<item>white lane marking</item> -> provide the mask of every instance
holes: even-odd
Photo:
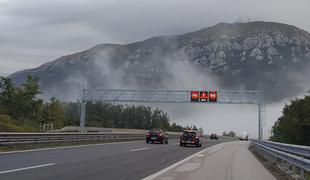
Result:
[[[146,148],[133,149],[129,151],[132,152],[139,151],[151,149],[151,148],[146,147]]]
[[[160,171],[144,178],[141,180],[152,180],[161,175],[176,167],[181,164],[196,156],[201,155],[199,154],[203,153],[213,147],[212,145],[211,147],[209,147],[198,152],[184,159],[179,161],[164,169],[163,169]],[[218,145],[220,144],[216,144],[215,146]],[[223,143],[219,143],[221,144]]]
[[[63,149],[74,148],[86,147],[99,146],[105,145],[120,144],[127,144],[141,142],[145,142],[143,141],[129,141],[127,142],[121,142],[105,143],[92,144],[82,145],[75,145],[62,147],[46,148],[36,149],[26,150],[14,151],[4,152],[0,152],[0,155],[9,154],[17,153],[32,152],[40,151],[51,150]]]
[[[50,164],[45,164],[41,165],[33,166],[23,168],[8,170],[4,171],[0,171],[0,174],[2,174],[14,172],[26,170],[38,168],[44,167],[51,166],[55,165],[55,163],[48,163]]]
[[[171,146],[179,145],[179,143],[175,143],[170,145],[173,145]]]

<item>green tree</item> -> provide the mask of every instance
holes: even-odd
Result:
[[[116,128],[125,128],[125,126],[124,121],[122,117],[123,111],[123,105],[118,104],[118,105],[111,106],[113,107],[111,108],[113,113],[113,117],[114,116],[113,118],[114,126]]]
[[[39,93],[38,79],[33,77],[29,74],[25,83],[20,87],[15,87],[12,82],[10,78],[0,77],[0,89],[1,94],[0,97],[1,101],[0,110],[2,114],[8,115],[14,119],[19,124],[23,124],[26,126],[31,126],[35,125],[40,117],[40,109],[41,111],[43,101],[36,97]]]
[[[296,99],[292,101],[290,105],[286,104],[283,109],[283,115],[277,120],[272,128],[272,132],[273,134],[270,139],[274,141],[276,141],[286,143],[304,145],[310,145],[310,96],[306,96],[302,99]]]
[[[46,123],[51,124],[49,123],[53,124],[54,128],[62,128],[64,125],[65,119],[65,115],[64,104],[62,103],[54,97],[53,97],[49,100],[51,101],[44,104],[43,117],[42,121],[39,123],[42,124]]]
[[[41,118],[40,113],[41,108],[43,104],[43,100],[37,98],[37,95],[40,94],[38,81],[39,81],[37,77],[34,77],[30,75],[28,75],[26,79],[26,81],[19,90],[19,94],[18,94],[16,99],[18,100],[20,115],[24,120],[25,122],[29,120],[30,120],[30,125],[32,124],[36,124],[40,119]]]
[[[227,133],[227,131],[226,131],[221,134],[224,136],[235,137],[236,135],[237,134],[233,131],[231,131]]]
[[[236,136],[236,133],[234,131],[230,131],[227,135],[227,136],[234,137]]]
[[[74,126],[79,125],[80,113],[79,115],[80,109],[79,102],[71,102],[67,103],[64,103],[65,119],[64,126],[70,126],[68,125]]]
[[[10,78],[2,77],[0,77],[0,114],[9,114],[8,110],[12,108],[14,108],[14,101],[13,101],[15,93],[15,88]]]
[[[164,127],[164,125],[161,119],[161,111],[157,109],[155,109],[152,114],[152,118],[151,116],[152,122],[152,128],[158,128],[163,129]]]

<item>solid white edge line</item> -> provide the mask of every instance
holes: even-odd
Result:
[[[51,166],[55,165],[55,163],[48,163],[50,164],[45,164],[41,165],[33,166],[22,168],[14,169],[10,170],[0,171],[0,174],[2,174],[14,172],[26,170],[38,168],[44,167]]]
[[[140,151],[145,150],[152,149],[148,147],[144,148],[142,148],[134,149],[130,150],[130,152]]]
[[[164,169],[163,169],[160,171],[144,178],[141,180],[152,180],[159,176],[176,167],[181,164],[198,155],[204,152],[217,145],[221,144],[223,143],[218,143],[220,144],[217,144],[213,146],[211,146],[196,153],[184,159],[179,161]]]
[[[135,141],[121,142],[105,143],[92,144],[80,145],[65,146],[61,147],[48,148],[34,149],[27,150],[13,151],[4,152],[0,152],[0,155],[10,154],[17,153],[34,152],[38,151],[53,150],[61,149],[76,148],[84,147],[99,146],[103,145],[120,144],[126,144],[140,142],[145,142],[141,140],[142,141]]]

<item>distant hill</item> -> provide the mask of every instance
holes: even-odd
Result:
[[[307,91],[302,86],[309,77],[306,73],[309,68],[310,56],[310,33],[293,26],[284,24],[268,22],[249,22],[232,24],[222,23],[193,32],[181,35],[155,37],[142,41],[130,44],[102,44],[81,52],[64,56],[58,59],[35,68],[14,73],[10,76],[16,84],[21,84],[27,75],[31,74],[40,78],[41,90],[45,96],[54,96],[68,100],[73,100],[78,98],[83,88],[122,89],[165,89],[192,88],[184,85],[183,76],[192,76],[188,71],[193,71],[202,76],[216,78],[219,88],[223,89],[244,90],[262,90],[266,92],[269,101],[275,101]],[[188,69],[182,67],[189,66],[194,68]]]

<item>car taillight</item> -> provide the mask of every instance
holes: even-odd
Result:
[[[163,134],[159,134],[159,136],[163,136]]]
[[[147,136],[150,136],[150,133],[147,133]]]
[[[199,139],[199,136],[196,136],[196,139]]]

